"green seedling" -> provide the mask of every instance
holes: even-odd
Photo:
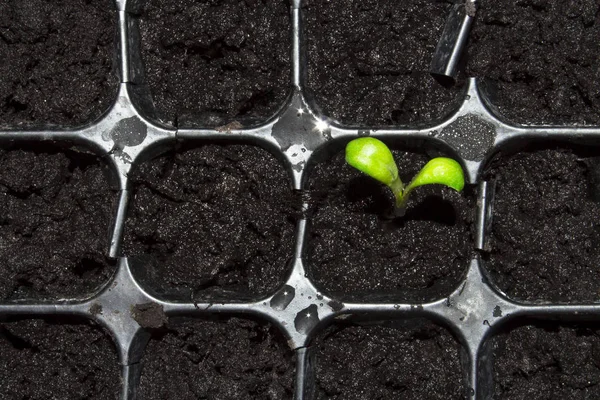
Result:
[[[407,204],[411,191],[417,187],[430,184],[442,184],[460,192],[464,186],[464,173],[459,163],[453,159],[442,157],[431,159],[417,174],[408,185],[404,185],[399,176],[397,166],[392,154],[388,147],[378,139],[368,137],[353,140],[346,146],[346,161],[355,168],[388,186],[395,197],[395,216],[404,216]]]

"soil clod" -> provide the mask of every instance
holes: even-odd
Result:
[[[168,322],[168,318],[165,313],[162,305],[155,303],[145,303],[141,304],[137,304],[132,307],[131,313],[134,320],[143,328],[153,328],[155,329],[163,327]]]

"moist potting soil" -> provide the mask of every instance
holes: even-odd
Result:
[[[45,300],[64,298],[83,298],[91,295],[109,280],[115,269],[114,262],[108,259],[109,229],[113,217],[115,196],[108,183],[106,166],[94,155],[85,152],[38,146],[37,148],[0,150],[0,191],[2,198],[0,205],[0,262],[3,268],[0,278],[0,300],[30,299]]]
[[[316,399],[345,399],[349,400],[370,399],[464,399],[466,394],[462,377],[460,346],[454,338],[447,330],[428,321],[410,320],[399,326],[384,326],[342,324],[332,326],[320,334],[316,339]]]
[[[596,283],[600,277],[600,230],[600,204],[593,196],[597,183],[595,179],[598,162],[590,148],[576,150],[552,147],[547,149],[534,148],[511,155],[503,155],[494,160],[487,172],[487,178],[496,182],[496,189],[489,246],[491,251],[485,255],[485,265],[493,281],[501,290],[516,300],[564,302],[597,302],[600,298]]]
[[[88,1],[84,0],[2,0],[0,7],[0,127],[18,128],[36,126],[72,127],[87,124],[101,117],[115,99],[119,80],[116,73],[115,40],[117,18],[113,0]]]
[[[578,399],[597,398],[600,394],[600,341],[597,324],[573,326],[562,325],[557,321],[552,323],[533,322],[528,325],[512,325],[492,339],[491,348],[493,356],[494,399],[530,399],[535,398]]]
[[[146,77],[158,116],[164,121],[179,126],[193,125],[218,126],[237,121],[243,125],[253,124],[271,117],[282,106],[289,91],[290,30],[289,7],[285,1],[241,1],[149,0],[144,6],[140,16],[141,52]]]
[[[309,191],[310,202],[307,255],[310,276],[324,293],[335,293],[335,297],[347,299],[370,298],[386,295],[399,301],[429,301],[445,297],[457,287],[463,278],[472,255],[471,226],[474,216],[472,212],[473,199],[471,192],[458,193],[449,188],[437,187],[421,187],[412,192],[405,217],[392,219],[388,216],[393,208],[394,200],[390,190],[347,164],[343,152],[315,166],[310,176]],[[429,159],[422,154],[393,151],[402,180],[407,183]]]
[[[447,88],[440,85],[429,75],[429,65],[451,7],[450,3],[425,0],[397,1],[391,0],[365,1],[357,0],[338,2],[323,0],[311,0],[304,3],[308,60],[308,87],[317,107],[321,108],[324,114],[346,125],[375,126],[389,125],[430,124],[447,116],[461,104],[462,85]]]
[[[600,51],[598,13],[598,2],[594,0],[572,1],[551,0],[545,1],[528,0],[524,1],[501,0],[490,2],[482,1],[469,39],[466,75],[482,78],[484,82],[484,90],[489,96],[491,105],[497,109],[502,117],[514,123],[527,124],[598,124],[600,120],[600,62],[597,55]]]
[[[281,333],[274,326],[233,318],[228,320],[206,321],[190,321],[170,324],[167,329],[155,332],[146,350],[143,362],[139,393],[140,397],[147,400],[168,398],[195,399],[202,398],[225,399],[257,399],[280,400],[293,398],[294,376],[294,355],[287,345]]]
[[[152,255],[158,263],[148,271],[148,283],[155,292],[177,295],[187,300],[219,295],[218,291],[233,292],[247,296],[263,296],[275,291],[284,282],[289,271],[286,266],[293,255],[295,223],[300,214],[299,197],[292,194],[288,177],[278,161],[265,150],[257,147],[240,145],[224,146],[206,145],[198,148],[173,152],[140,165],[131,177],[134,188],[130,216],[126,224],[125,251],[127,255]]]
[[[85,320],[61,319],[55,318],[47,321],[39,319],[4,321],[0,323],[0,396],[4,399],[79,399],[115,400],[120,398],[121,384],[120,369],[114,345],[109,335],[102,328]]]

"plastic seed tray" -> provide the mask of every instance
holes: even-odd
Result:
[[[112,225],[109,254],[117,260],[117,271],[105,287],[90,299],[31,302],[7,302],[0,307],[2,317],[75,316],[95,320],[108,330],[115,342],[122,371],[122,399],[136,399],[143,357],[150,335],[134,318],[135,306],[152,304],[161,306],[167,317],[242,316],[269,322],[283,332],[296,356],[295,399],[315,398],[316,352],[310,343],[326,328],[339,323],[354,322],[368,326],[424,319],[446,328],[454,335],[461,348],[460,372],[465,389],[464,398],[490,399],[492,388],[492,359],[487,342],[510,322],[532,319],[574,321],[589,321],[600,316],[598,304],[554,304],[547,302],[526,303],[510,299],[493,284],[481,255],[489,249],[488,237],[492,222],[495,183],[483,181],[483,171],[488,161],[498,152],[513,152],[533,141],[552,141],[585,145],[596,144],[600,139],[600,129],[593,127],[555,126],[518,126],[506,123],[499,118],[475,79],[470,79],[461,95],[462,104],[450,117],[431,126],[410,128],[344,127],[320,114],[310,95],[305,92],[307,60],[301,3],[295,0],[290,8],[291,28],[291,92],[284,106],[268,122],[246,129],[233,124],[218,128],[199,128],[173,129],[159,123],[152,117],[149,98],[144,98],[139,28],[131,12],[140,5],[130,1],[118,0],[118,52],[120,84],[117,98],[108,112],[97,122],[81,129],[7,130],[0,132],[2,142],[11,144],[48,142],[85,147],[108,161],[118,188],[118,203]],[[348,141],[359,136],[372,136],[394,144],[396,148],[408,147],[429,154],[446,154],[458,160],[465,169],[467,182],[476,189],[476,204],[470,212],[475,216],[472,259],[464,265],[464,278],[448,296],[427,303],[394,301],[394,294],[378,299],[376,291],[352,297],[352,301],[321,291],[311,277],[305,256],[311,217],[300,219],[297,224],[294,253],[289,265],[282,265],[281,270],[290,269],[284,285],[267,297],[257,299],[221,298],[213,302],[162,298],[146,288],[135,277],[148,263],[147,259],[121,257],[124,228],[131,198],[129,175],[133,167],[180,144],[193,146],[205,143],[242,143],[263,147],[283,161],[294,190],[303,191],[316,164],[343,148]],[[305,209],[311,208],[306,195]]]

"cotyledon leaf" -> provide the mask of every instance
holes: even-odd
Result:
[[[406,193],[416,187],[431,184],[442,184],[460,192],[465,187],[463,170],[459,163],[451,158],[440,157],[432,159],[428,162],[406,187],[405,192]]]
[[[346,160],[350,165],[386,185],[390,186],[399,180],[397,166],[392,154],[388,147],[383,142],[374,138],[366,137],[353,140],[346,145]]]

